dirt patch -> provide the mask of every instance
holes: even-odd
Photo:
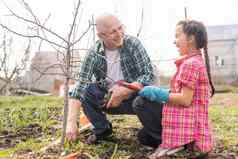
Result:
[[[9,131],[3,130],[5,131],[0,132],[0,150],[3,149],[10,148],[16,146],[18,143],[23,142],[30,138],[38,138],[42,137],[44,133],[43,130],[43,129],[39,124],[35,123],[36,124],[30,124],[27,126],[22,128],[15,132]],[[60,128],[54,127],[50,127],[49,129],[48,127],[46,131],[48,135],[52,135],[56,133],[56,131]]]
[[[0,133],[0,149],[3,149],[13,147],[17,144],[23,141],[25,141],[29,138],[37,138],[41,136],[42,136],[42,127],[38,124],[30,124],[26,127],[22,128],[15,132],[7,131],[6,130],[1,132]]]
[[[136,138],[136,135],[139,129],[131,127],[124,128],[120,128],[120,133],[118,132],[119,130],[116,129],[112,137],[107,140],[99,143],[98,145],[94,145],[95,147],[99,147],[103,144],[109,144],[108,148],[104,148],[104,151],[98,154],[97,155],[97,159],[111,159],[114,153],[118,153],[118,151],[123,152],[127,152],[131,155],[127,159],[147,159],[149,154],[153,153],[153,149],[139,144]],[[23,150],[15,153],[14,156],[18,156],[18,158],[27,158],[31,159],[42,158],[63,158],[64,154],[62,154],[66,151],[61,148],[60,144],[59,144],[48,147],[44,151],[38,152],[31,152],[31,150]],[[227,150],[225,148],[222,141],[216,141],[215,148],[213,152],[209,155],[209,159],[237,159],[236,148]],[[88,146],[83,144],[85,137],[89,134],[85,133],[80,136],[80,144],[85,145],[79,148],[81,149],[77,149],[76,146],[72,146],[72,149],[70,149],[70,152],[64,153],[67,154],[72,154],[77,153],[77,159],[91,159],[90,155],[94,156],[92,150]],[[164,159],[195,159],[191,157],[191,153],[188,152],[188,150],[184,150],[169,157],[164,157]],[[115,148],[115,143],[121,147]]]

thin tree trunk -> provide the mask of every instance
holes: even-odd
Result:
[[[67,120],[68,114],[68,98],[69,84],[68,86],[69,82],[70,76],[69,78],[70,70],[70,47],[68,47],[66,57],[66,77],[64,85],[64,109],[63,124],[62,134],[61,141],[61,146],[65,145],[64,144],[66,133]]]

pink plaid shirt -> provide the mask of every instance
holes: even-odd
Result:
[[[177,147],[193,142],[198,149],[203,152],[207,152],[212,150],[212,137],[211,132],[209,127],[208,112],[208,108],[210,93],[210,89],[209,82],[205,65],[200,50],[192,53],[175,61],[177,67],[177,71],[171,80],[170,84],[171,92],[176,93],[181,91],[182,87],[186,87],[190,88],[194,90],[194,95],[190,106],[174,105],[166,104],[163,109],[163,116],[162,123],[163,127],[162,140],[162,144],[159,146],[166,148],[173,148]]]

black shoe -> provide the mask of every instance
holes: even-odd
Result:
[[[156,139],[148,134],[144,128],[143,128],[138,132],[137,137],[140,143],[140,144],[148,146],[155,148],[156,148],[161,144],[161,140]]]
[[[202,154],[201,154],[195,157],[195,159],[208,159],[209,157],[208,153],[204,153]]]
[[[105,139],[112,134],[113,130],[112,132],[112,126],[110,122],[109,124],[109,128],[108,128],[100,134],[92,134],[86,139],[86,143],[89,144],[95,144],[100,140],[104,140]]]

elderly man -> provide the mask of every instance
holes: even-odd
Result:
[[[68,124],[66,132],[68,140],[75,140],[77,136],[77,126],[76,121],[79,109],[81,107],[93,126],[93,133],[87,138],[87,143],[91,144],[103,139],[112,134],[112,125],[107,119],[105,113],[116,114],[134,114],[137,112],[140,114],[139,118],[150,125],[151,121],[150,117],[140,117],[142,115],[147,115],[145,111],[153,111],[159,119],[161,116],[162,106],[155,107],[151,107],[154,103],[145,100],[137,96],[138,89],[132,89],[135,88],[141,88],[145,85],[150,85],[153,81],[154,78],[152,65],[145,49],[137,38],[124,34],[124,26],[116,16],[108,14],[100,15],[96,20],[96,28],[99,39],[93,47],[89,51],[81,68],[79,75],[79,80],[77,83],[75,88],[69,93],[70,97],[69,106]],[[159,133],[156,132],[154,137],[150,135],[150,128],[146,129],[143,128],[140,132],[140,137],[146,141],[139,140],[144,144],[144,142],[151,141],[156,144],[155,148],[160,142],[161,129],[160,124],[157,124]],[[127,85],[115,81],[121,81],[124,80]],[[105,101],[107,95],[108,100],[106,103]],[[127,87],[128,84],[134,87]],[[135,105],[134,110],[132,105]]]

